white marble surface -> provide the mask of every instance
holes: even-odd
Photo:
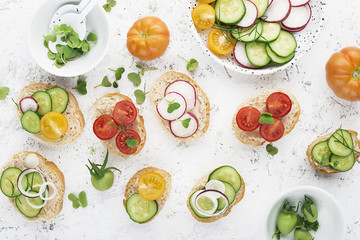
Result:
[[[17,0],[0,0],[0,23],[1,27],[0,48],[0,86],[9,86],[11,91],[7,99],[0,102],[0,143],[1,151],[0,166],[15,153],[24,150],[36,151],[57,164],[64,174],[66,181],[66,195],[83,190],[87,192],[89,204],[87,208],[73,209],[69,200],[65,198],[62,212],[53,220],[46,222],[30,222],[20,216],[10,205],[6,197],[0,194],[0,239],[206,239],[237,239],[248,240],[261,239],[267,205],[280,193],[294,186],[309,185],[321,187],[334,195],[343,207],[347,228],[346,240],[360,239],[359,190],[360,169],[358,162],[350,172],[329,176],[323,175],[315,171],[307,161],[305,153],[308,144],[317,137],[341,126],[360,131],[358,122],[360,108],[359,103],[351,103],[338,99],[326,85],[324,66],[331,53],[345,46],[360,45],[359,0],[336,1],[331,0],[327,2],[326,24],[316,44],[293,68],[271,75],[259,77],[243,75],[229,71],[218,65],[204,54],[192,35],[188,20],[189,9],[186,1],[177,0],[173,1],[156,0],[118,1],[117,5],[109,15],[112,31],[111,46],[104,60],[93,70],[83,76],[88,81],[88,94],[84,97],[73,91],[85,116],[86,124],[83,133],[74,143],[65,146],[53,147],[40,143],[20,127],[11,98],[16,98],[21,88],[30,83],[40,82],[60,85],[69,89],[76,85],[76,78],[63,78],[52,76],[38,67],[29,54],[26,39],[27,27],[34,11],[43,1]],[[112,88],[93,88],[107,74],[112,75],[108,67],[125,67],[127,73],[136,70],[135,65],[139,61],[130,56],[126,48],[126,32],[138,17],[156,15],[166,22],[171,32],[171,44],[163,57],[147,64],[160,70],[145,73],[141,88],[148,90],[155,79],[167,70],[176,70],[186,73],[185,62],[177,57],[178,53],[187,58],[196,58],[201,64],[192,76],[207,94],[211,102],[211,123],[208,132],[199,140],[189,143],[182,143],[164,133],[147,99],[139,109],[145,120],[148,137],[144,148],[139,155],[125,159],[110,154],[109,164],[122,169],[122,175],[116,174],[114,186],[108,192],[98,192],[91,186],[89,173],[85,166],[87,160],[103,161],[105,150],[93,134],[90,114],[92,103],[105,93],[114,92]],[[294,130],[275,144],[279,149],[279,154],[274,157],[269,156],[263,147],[249,147],[238,142],[233,133],[231,120],[238,103],[260,91],[274,87],[285,87],[296,95],[302,108],[300,119]],[[237,168],[246,181],[246,195],[227,217],[212,224],[202,224],[193,219],[186,207],[186,198],[196,180],[209,171],[223,164],[229,164]],[[133,174],[146,166],[156,166],[169,171],[173,178],[172,192],[164,208],[153,222],[143,225],[134,224],[129,218],[122,204],[125,185]],[[119,83],[118,92],[131,96],[135,88],[125,77]]]

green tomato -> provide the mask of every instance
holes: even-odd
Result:
[[[114,176],[113,172],[109,170],[105,172],[103,177],[99,178],[94,176],[91,176],[91,181],[94,188],[100,191],[104,191],[109,189],[112,187],[114,180]]]
[[[282,212],[279,216],[277,220],[277,225],[280,232],[285,235],[289,234],[295,227],[297,223],[297,216],[294,214],[293,214]]]
[[[316,204],[310,204],[309,206],[311,209],[312,214],[310,214],[310,212],[305,208],[303,208],[303,212],[305,217],[308,222],[313,223],[317,221],[318,215],[318,211],[316,206],[314,205]]]
[[[311,234],[309,232],[302,229],[297,229],[294,233],[295,239],[298,240],[312,240],[313,238]]]

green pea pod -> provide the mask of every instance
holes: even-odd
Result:
[[[296,240],[312,240],[313,238],[311,234],[307,231],[302,229],[297,229],[296,231],[295,229],[294,235]]]

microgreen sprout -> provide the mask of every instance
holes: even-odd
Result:
[[[189,61],[179,55],[177,56],[187,62],[187,66],[186,67],[189,72],[191,72],[195,71],[199,64],[199,62],[195,59],[193,59],[193,58],[189,60]]]
[[[145,100],[146,94],[150,93],[148,92],[144,93],[142,90],[138,89],[134,91],[134,94],[136,98],[136,102],[139,104],[142,104]]]
[[[172,101],[168,101],[165,97],[164,99],[168,102],[168,106],[167,111],[169,113],[171,113],[176,110],[180,108],[180,104],[179,103]]]
[[[83,191],[82,190],[79,194],[79,197],[72,193],[68,195],[68,199],[73,202],[73,208],[77,209],[77,208],[81,207],[80,206],[84,208],[87,207],[88,203],[87,202],[87,197],[85,192]]]
[[[182,124],[184,128],[188,128],[189,126],[189,124],[191,120],[191,118],[188,118],[183,120],[178,120],[181,121]]]
[[[107,12],[111,12],[113,6],[114,7],[116,5],[116,1],[114,0],[107,0],[107,3],[103,5],[104,10]]]
[[[102,83],[94,87],[95,88],[99,87],[100,86],[107,87],[111,87],[112,85],[109,81],[109,80],[107,76],[105,76],[102,81]]]
[[[275,123],[275,119],[274,119],[272,114],[267,112],[265,112],[261,114],[259,121],[260,124],[273,124]]]
[[[157,68],[146,68],[139,65],[136,65],[136,66],[140,71],[141,76],[144,76],[144,74],[146,71],[150,71],[157,70]]]
[[[81,95],[85,95],[87,94],[87,90],[86,88],[87,84],[85,80],[80,78],[80,75],[77,81],[77,86],[72,89],[77,89],[77,90]]]
[[[141,78],[139,74],[134,72],[132,72],[128,74],[128,78],[132,83],[133,81],[134,86],[138,87],[139,85],[140,87],[141,82]]]
[[[8,94],[10,90],[8,87],[0,87],[0,100],[2,100],[6,99],[6,97]]]
[[[268,153],[269,154],[273,156],[277,154],[278,153],[278,149],[271,144],[267,144],[266,146],[266,150]]]

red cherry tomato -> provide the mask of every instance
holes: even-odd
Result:
[[[244,131],[253,131],[257,129],[260,124],[259,123],[259,119],[261,115],[260,111],[253,107],[242,107],[238,112],[236,116],[236,121],[239,128]]]
[[[116,104],[112,115],[117,124],[121,125],[121,124],[125,126],[128,125],[132,124],[135,120],[137,116],[137,110],[135,106],[132,102],[125,100],[123,101],[121,101]]]
[[[273,119],[275,120],[274,124],[261,124],[260,127],[259,132],[262,138],[269,142],[273,142],[278,140],[283,136],[285,128],[282,122],[280,121],[276,118]]]
[[[127,134],[126,134],[122,131],[117,135],[116,140],[116,144],[119,150],[124,154],[125,154],[129,155],[134,153],[135,151],[136,153],[137,148],[139,145],[141,141],[140,137],[136,131],[129,129],[127,130],[126,131]],[[138,143],[136,147],[132,148],[128,146],[126,141],[129,137],[128,134],[129,135],[134,139],[138,141]]]
[[[281,118],[285,116],[290,112],[292,105],[292,103],[288,95],[285,94],[281,92],[275,92],[270,95],[267,99],[266,103],[267,111],[277,118]]]
[[[116,125],[116,123],[112,117],[108,115],[105,115],[106,117],[105,119],[104,115],[101,115],[94,121],[93,127],[93,131],[98,138],[102,140],[107,140],[113,138],[116,134],[118,130],[118,128],[113,125],[109,122],[109,120]]]

